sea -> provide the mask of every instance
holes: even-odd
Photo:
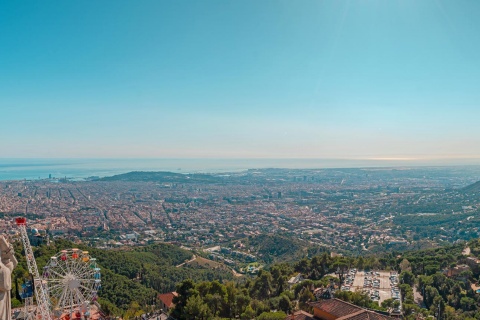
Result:
[[[29,180],[53,178],[83,179],[91,177],[103,177],[135,171],[167,171],[181,173],[215,173],[244,171],[250,169],[274,168],[303,169],[344,168],[377,167],[385,167],[442,165],[480,165],[480,159],[468,159],[462,162],[453,163],[441,161],[431,162],[406,160],[322,159],[218,159],[207,158],[197,159],[190,158],[134,159],[59,159],[44,158],[40,159],[26,158],[19,159],[11,158],[0,158],[0,180]]]

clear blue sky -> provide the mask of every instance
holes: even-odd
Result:
[[[1,1],[0,6],[0,157],[194,157],[385,158],[437,158],[480,157],[480,1],[391,0],[271,1],[266,0],[170,1]]]

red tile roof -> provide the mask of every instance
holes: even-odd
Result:
[[[352,320],[376,320],[393,319],[393,318],[368,310],[363,310],[356,313],[339,318],[336,320],[347,320],[345,319]]]
[[[315,309],[319,309],[330,314],[334,316],[339,320],[381,320],[394,319],[394,318],[357,306],[339,299],[334,298],[311,303],[310,305],[314,307]]]
[[[178,295],[176,292],[168,292],[170,293],[159,294],[158,297],[168,308],[172,308],[174,305],[172,301],[174,300],[172,299]]]
[[[353,314],[365,309],[352,304],[336,298],[332,299],[328,299],[312,303],[311,304],[314,308],[319,309],[332,315],[339,318],[344,316]]]
[[[313,315],[302,310],[298,311],[296,311],[293,315],[289,315],[284,319],[287,320],[316,320]]]

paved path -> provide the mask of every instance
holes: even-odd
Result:
[[[425,303],[424,305],[423,297],[419,291],[418,291],[416,286],[413,286],[413,288],[414,302],[422,308],[426,308]]]
[[[191,257],[193,258],[176,266],[177,268],[181,267],[186,264],[189,263],[193,262],[197,258],[195,254]]]

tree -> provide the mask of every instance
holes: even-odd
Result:
[[[415,275],[410,271],[402,271],[399,277],[400,277],[401,284],[402,283],[407,284],[411,286],[411,288],[414,284],[415,280]]]
[[[295,266],[295,271],[301,272],[301,273],[305,274],[309,273],[310,269],[310,264],[307,258],[304,258],[298,262]]]
[[[247,310],[249,307],[251,310],[250,303],[251,299],[250,298],[247,294],[242,293],[235,296],[236,308],[236,314],[234,315],[240,314],[240,315],[248,311]]]
[[[141,308],[138,302],[134,301],[132,301],[129,308],[125,313],[123,318],[127,320],[129,319],[133,319],[135,317],[142,315],[144,312]]]
[[[288,314],[291,310],[292,308],[292,304],[288,296],[284,295],[282,295],[280,296],[279,305],[279,309]]]
[[[411,271],[411,265],[409,261],[408,260],[404,258],[400,264],[399,265],[400,268],[402,272],[407,271]]]
[[[176,306],[172,312],[172,317],[179,319],[183,319],[184,309],[187,303],[188,298],[192,295],[193,291],[195,288],[195,283],[190,279],[186,279],[177,285],[176,292],[177,292],[177,296],[173,298],[173,302]]]
[[[365,261],[363,257],[361,255],[357,260],[356,264],[357,268],[361,270],[364,269],[365,263]]]
[[[305,287],[301,293],[299,297],[299,305],[300,309],[304,310],[308,310],[309,309],[308,302],[316,300],[315,299],[315,297],[309,288]]]
[[[218,294],[219,293],[215,293],[213,294],[207,294],[207,296],[205,298],[206,301],[208,306],[212,312],[214,317],[218,315],[217,314],[221,307],[224,301],[223,297]]]
[[[186,318],[186,319],[193,320],[199,319],[204,320],[208,318],[210,311],[208,307],[203,301],[199,295],[196,295],[189,297],[185,306],[184,311]]]
[[[262,270],[261,270],[258,275],[256,280],[255,281],[252,289],[253,293],[257,298],[264,299],[269,298],[273,290],[272,287],[272,276],[269,272]]]
[[[287,316],[284,312],[280,311],[276,312],[266,312],[262,313],[259,317],[256,318],[259,320],[284,320]]]
[[[335,262],[332,267],[334,269],[338,276],[340,281],[340,285],[343,285],[345,277],[348,271],[348,263],[347,261],[342,259]]]
[[[407,293],[411,292],[412,290],[412,289],[409,284],[403,283],[404,284],[400,284],[399,287],[403,300],[406,297]]]
[[[427,308],[431,308],[429,307],[432,306],[434,299],[439,295],[438,290],[434,287],[430,286],[426,286],[425,291],[424,298],[424,302]]]
[[[386,309],[391,308],[393,306],[393,302],[396,301],[392,298],[391,298],[384,300],[381,304],[382,307]]]
[[[251,306],[248,306],[243,313],[242,313],[240,318],[243,320],[250,320],[254,318],[256,314],[254,310],[253,310]]]
[[[476,305],[476,301],[474,299],[467,297],[462,297],[460,300],[460,305],[463,311],[469,311],[474,309],[472,308]]]
[[[433,280],[431,276],[419,275],[417,279],[418,281],[418,285],[417,287],[420,292],[424,295],[425,287],[433,284]]]
[[[395,309],[395,310],[399,308],[400,306],[400,301],[396,300],[394,300],[392,304],[393,309]]]
[[[430,308],[436,315],[437,317],[437,319],[442,319],[443,315],[445,311],[445,303],[442,297],[440,296],[436,296]]]
[[[285,270],[283,266],[279,265],[276,265],[272,267],[271,272],[272,276],[273,284],[276,289],[276,295],[280,295],[287,287],[287,278],[285,272],[289,273],[287,272],[291,270]]]

